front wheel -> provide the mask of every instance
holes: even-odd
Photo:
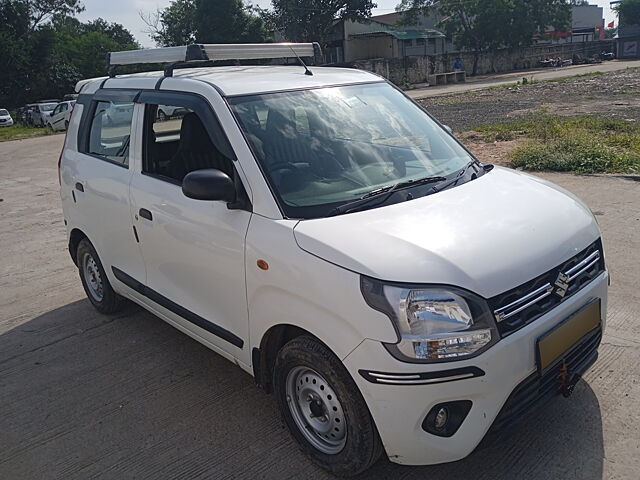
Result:
[[[125,302],[123,298],[115,292],[109,282],[101,262],[94,247],[87,239],[83,239],[79,244],[77,250],[77,263],[83,287],[88,298],[95,308],[102,313],[109,314],[115,313],[122,310]]]
[[[287,426],[300,447],[316,464],[335,474],[343,476],[355,476],[370,468],[379,458],[382,452],[382,445],[373,420],[366,404],[355,383],[338,358],[324,345],[312,337],[302,336],[287,343],[278,353],[274,371],[274,382],[277,400]]]

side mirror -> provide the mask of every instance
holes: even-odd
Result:
[[[53,117],[55,113],[55,112],[52,111],[49,115],[49,116]]]
[[[196,200],[234,202],[236,197],[236,192],[234,183],[230,177],[222,171],[215,169],[203,169],[191,172],[185,176],[182,186],[182,190],[185,196]]]

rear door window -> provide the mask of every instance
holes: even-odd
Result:
[[[129,160],[129,152],[134,106],[134,102],[121,102],[99,101],[96,105],[89,132],[88,149],[85,153],[100,157],[117,164],[128,166]]]

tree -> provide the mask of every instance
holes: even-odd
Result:
[[[263,42],[267,37],[264,21],[253,6],[244,4],[241,0],[174,0],[167,8],[151,15],[141,15],[149,27],[149,33],[151,37],[158,45],[165,46],[185,45],[192,43],[230,43]]]
[[[622,0],[621,3],[615,4],[612,9],[618,14],[621,25],[640,25],[640,0]]]
[[[51,57],[52,64],[59,66],[63,64],[71,67],[77,71],[80,78],[90,78],[104,75],[108,68],[106,57],[109,52],[141,48],[131,33],[118,23],[109,23],[100,18],[87,23],[82,23],[74,18],[61,16],[53,19],[49,27],[53,32],[54,38],[54,45]]]
[[[148,15],[141,13],[142,20],[149,26],[148,32],[151,38],[160,46],[171,46],[186,45],[195,43],[196,39],[196,28],[195,24],[196,12],[195,0],[174,0],[167,8]]]
[[[82,10],[79,2],[72,0],[0,0],[0,41],[2,45],[0,56],[0,102],[3,106],[12,107],[47,98],[58,98],[73,91],[74,84],[80,79],[105,75],[107,71],[106,54],[111,51],[141,48],[132,35],[122,25],[109,23],[100,19],[85,24],[70,16]]]
[[[455,42],[458,48],[473,51],[474,55],[473,75],[477,73],[478,60],[481,53],[501,48],[513,48],[530,45],[535,34],[545,32],[551,25],[557,30],[563,30],[569,25],[571,17],[571,5],[576,2],[564,0],[410,0],[402,0],[396,9],[407,11],[405,22],[410,23],[422,14],[437,13],[441,19],[439,25]]]
[[[4,2],[26,5],[29,22],[29,30],[33,31],[39,26],[50,20],[57,15],[62,15],[66,16],[75,14],[84,11],[84,7],[79,0],[4,0]]]
[[[322,43],[326,42],[333,28],[335,20],[363,20],[370,17],[372,9],[378,6],[371,0],[272,0],[273,11],[272,20],[276,28],[282,31],[288,40],[304,42],[317,41]]]

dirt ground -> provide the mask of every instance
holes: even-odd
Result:
[[[486,143],[481,140],[481,136],[473,130],[479,126],[502,122],[540,112],[545,112],[567,116],[588,114],[632,122],[637,122],[640,117],[640,69],[628,69],[621,71],[566,78],[556,81],[548,81],[519,86],[501,87],[442,96],[438,96],[419,100],[439,121],[452,127],[457,135],[474,154],[483,161],[504,166],[509,166],[509,155],[523,140]]]
[[[0,144],[0,393],[0,479],[120,479],[331,478],[316,468],[296,449],[282,423],[272,398],[262,393],[240,369],[145,311],[133,307],[118,316],[98,315],[85,298],[76,271],[68,255],[58,191],[56,164],[62,141],[61,135]],[[490,449],[476,452],[460,463],[408,469],[382,461],[364,478],[409,479],[637,479],[640,471],[640,370],[640,215],[640,183],[628,178],[544,174],[548,178],[582,197],[596,213],[603,232],[612,280],[608,324],[598,361],[569,400],[557,399],[523,423]]]
[[[563,115],[596,114],[614,118],[635,121],[640,117],[640,68],[598,75],[581,77],[573,77],[556,81],[548,81],[518,86],[502,87],[451,95],[435,97],[419,100],[439,121],[450,126],[456,131],[467,131],[481,125],[495,123],[541,111]]]

